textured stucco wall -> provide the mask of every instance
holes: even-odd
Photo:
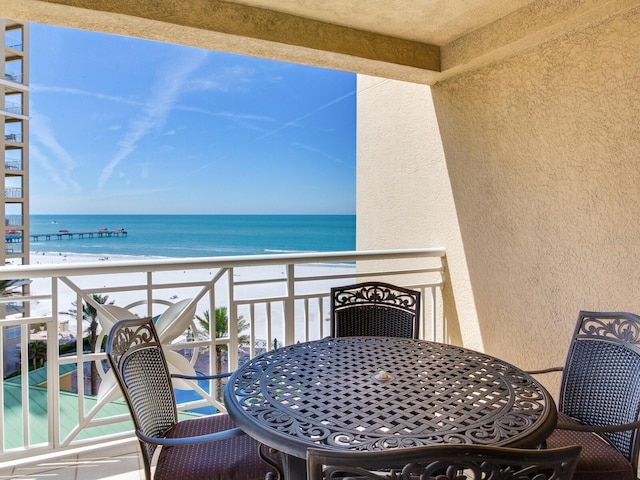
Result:
[[[449,266],[443,300],[445,304],[446,328],[443,334],[446,341],[469,344],[478,349],[482,348],[478,331],[474,329],[475,309],[472,304],[473,296],[468,293],[469,282],[448,175],[430,90],[428,86],[358,75],[357,124],[357,249],[362,250],[394,248],[446,247]],[[459,325],[458,309],[464,317],[469,317],[464,340]],[[451,287],[453,278],[460,293],[455,299]]]
[[[399,82],[386,83],[387,96],[374,97],[360,86],[358,118],[358,225],[359,247],[398,246],[442,246],[447,248],[462,343],[471,346],[482,345],[485,350],[527,368],[559,364],[564,360],[567,344],[579,310],[626,310],[640,313],[640,222],[640,57],[640,9],[632,10],[577,32],[569,33],[517,56],[432,87],[435,116],[423,91],[414,102],[407,94],[407,85]],[[387,132],[361,133],[378,122],[386,123]],[[436,118],[442,141],[441,148],[434,132]],[[399,96],[395,102],[389,99],[394,88]],[[461,271],[467,269],[468,286]],[[415,122],[413,129],[403,122]],[[395,217],[400,213],[407,223]],[[452,195],[452,205],[445,197]]]

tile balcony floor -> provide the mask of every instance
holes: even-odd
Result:
[[[0,463],[0,480],[10,479],[25,480],[144,480],[144,469],[137,441],[127,441],[86,450],[63,456],[47,457],[43,456],[28,462],[20,461],[11,466],[11,462]]]

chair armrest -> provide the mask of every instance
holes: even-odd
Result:
[[[640,428],[640,421],[636,421],[624,424],[604,426],[595,426],[584,424],[568,424],[560,423],[556,425],[556,429],[564,430],[579,431],[598,433],[609,433],[633,430]]]
[[[552,367],[550,368],[542,369],[538,370],[534,370],[526,371],[526,373],[534,375],[537,374],[541,374],[553,372],[559,372],[563,371],[563,367]]]
[[[234,373],[232,372],[228,372],[224,373],[211,375],[205,375],[193,376],[181,374],[177,374],[173,373],[170,376],[173,378],[178,378],[192,380],[200,380],[217,379],[229,377]]]
[[[144,442],[157,445],[168,446],[176,446],[203,443],[224,440],[236,436],[245,435],[245,432],[239,428],[236,428],[199,436],[191,437],[168,438],[160,437],[152,437],[145,435],[138,431],[136,431],[136,436]]]

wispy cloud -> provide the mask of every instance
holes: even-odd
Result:
[[[206,59],[206,52],[198,51],[173,63],[170,68],[159,68],[160,75],[157,83],[147,104],[139,116],[131,120],[125,135],[118,143],[118,150],[100,174],[97,190],[101,190],[112,175],[115,168],[134,152],[139,142],[149,133],[163,124],[168,114],[174,107],[189,77]]]
[[[149,106],[147,104],[138,100],[114,95],[110,95],[97,92],[65,87],[41,85],[42,84],[32,84],[31,87],[32,91],[37,92],[48,92],[68,94],[79,96],[85,96],[101,100],[143,107]]]
[[[30,152],[32,159],[36,161],[46,170],[53,181],[65,189],[70,189],[75,192],[79,192],[81,189],[78,183],[73,179],[72,172],[76,168],[77,164],[75,160],[57,140],[50,125],[48,118],[43,116],[36,110],[32,108],[31,113],[31,140]]]
[[[138,107],[149,108],[153,106],[153,98],[146,101],[138,99],[134,99],[92,91],[64,87],[40,85],[37,84],[31,88],[37,92],[45,92],[65,94],[75,96],[83,96],[114,103],[119,103]],[[235,114],[231,112],[217,112],[195,107],[175,105],[175,110],[189,111],[214,116],[233,117],[238,116],[242,118],[251,117],[251,114]],[[184,90],[199,90],[197,83],[192,81],[188,84],[195,88],[189,89],[187,84],[183,85]],[[122,128],[121,124],[108,127],[108,130],[117,130]],[[255,119],[261,119],[256,117]]]
[[[185,92],[200,91],[229,91],[243,85],[254,83],[253,77],[256,73],[255,69],[241,65],[224,67],[217,70],[215,74],[198,78],[188,76],[201,62],[196,67],[190,68],[187,62],[182,67],[188,69],[181,72],[173,70],[173,78],[179,78],[182,83],[180,89]],[[32,84],[31,89],[36,92],[47,92],[89,97],[98,100],[129,105],[142,108],[149,112],[153,112],[156,105],[157,96],[147,99],[137,99],[74,88],[37,84]],[[213,117],[220,117],[232,120],[249,129],[265,132],[266,129],[258,127],[251,122],[274,122],[274,117],[243,112],[217,111],[199,107],[175,104],[170,109],[201,114]],[[107,128],[108,131],[115,131],[123,129],[123,125],[112,125]],[[164,69],[162,73],[172,69]]]
[[[312,146],[296,142],[293,145],[328,159],[337,163],[343,163],[342,160],[330,154]]]
[[[153,99],[146,101],[137,100],[124,97],[77,89],[53,86],[35,85],[32,90],[42,92],[49,92],[90,97],[95,99],[141,107],[146,108],[152,108],[153,104]],[[272,117],[247,113],[240,113],[225,111],[217,111],[196,107],[181,105],[175,105],[173,108],[177,110],[193,112],[215,117],[223,117],[233,119],[260,121],[271,122],[275,120]],[[207,89],[200,84],[210,82],[206,80],[192,81],[183,86],[184,91],[203,90]],[[117,130],[122,129],[122,125],[111,125],[107,130]]]
[[[300,121],[309,117],[316,113],[329,107],[339,102],[356,94],[355,90],[332,100],[318,107],[295,119],[286,123],[280,127],[266,133],[256,140],[260,140],[275,134],[285,129],[296,125]]]
[[[254,68],[244,65],[230,65],[219,68],[213,73],[205,77],[193,78],[187,84],[188,88],[193,91],[222,91],[226,92],[240,88],[245,85],[251,84],[256,73]]]
[[[275,120],[271,117],[262,115],[258,115],[249,113],[237,113],[225,111],[215,111],[204,109],[200,107],[182,106],[176,106],[175,108],[176,110],[187,111],[217,117],[223,117],[231,119],[248,120],[259,121],[272,122]]]
[[[148,178],[152,166],[152,162],[141,162],[137,164],[140,168],[140,177],[143,178]]]
[[[356,91],[355,90],[336,98],[314,109],[274,130],[269,131],[251,141],[251,143],[255,143],[276,133],[296,124],[298,122],[313,115],[318,112],[323,110],[343,100],[355,95]],[[297,146],[321,155],[333,161],[340,163],[343,161],[339,159],[308,145],[297,143]],[[207,162],[189,172],[189,175],[194,175],[208,168],[213,162]],[[219,161],[224,157],[216,159]]]
[[[33,163],[38,163],[47,174],[52,182],[64,189],[68,187],[67,183],[62,178],[60,174],[61,172],[54,167],[51,162],[49,156],[42,152],[38,146],[32,143],[30,146],[30,158]]]

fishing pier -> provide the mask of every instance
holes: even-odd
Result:
[[[38,241],[70,239],[98,238],[111,237],[127,237],[127,231],[123,228],[118,228],[111,230],[104,228],[102,228],[96,231],[80,232],[73,232],[66,230],[60,230],[54,233],[38,234],[31,234],[30,237],[32,241]]]

